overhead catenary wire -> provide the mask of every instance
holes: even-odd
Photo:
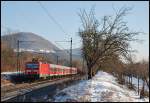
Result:
[[[64,29],[62,27],[53,17],[44,6],[40,1],[36,1],[40,4],[41,7],[52,21],[56,24],[57,24],[57,25],[61,30],[63,32],[67,35],[68,35]],[[58,41],[61,42],[71,42],[69,41]],[[59,44],[55,42],[57,45]],[[62,46],[60,47],[64,49]],[[67,53],[69,53],[68,50]],[[75,44],[74,42],[73,45]],[[69,36],[70,36],[70,35],[69,34]],[[79,42],[78,41],[78,43],[79,43]]]
[[[70,52],[64,48],[59,44],[55,41],[56,44],[59,45],[60,49],[61,47],[63,51],[64,50],[66,53],[70,54]]]
[[[56,24],[57,24],[57,25],[63,33],[64,33],[69,36],[71,35],[68,35],[59,23],[54,19],[52,15],[50,15],[50,14],[46,8],[45,8],[43,4],[42,6],[42,4],[39,0],[38,2],[43,10],[44,10],[50,19]],[[70,64],[72,68],[72,37],[70,42],[71,42],[70,56]]]
[[[48,11],[40,1],[36,1],[40,4],[41,7],[52,21],[58,26],[63,33],[69,36],[71,35],[68,34],[67,33],[63,28],[54,18]],[[71,42],[69,41],[64,41],[67,42]],[[67,53],[69,53],[68,50]],[[62,41],[61,40],[61,42],[62,42]],[[58,46],[58,43],[57,44]]]
[[[63,48],[60,44],[56,43],[57,44],[58,44],[61,49],[62,47],[62,50],[57,50],[59,51],[63,51],[63,49],[66,53],[70,54],[70,50],[69,52],[68,49]],[[80,56],[82,55],[78,54],[72,53],[72,55]],[[56,42],[56,41],[55,40],[55,42]]]
[[[40,4],[41,7],[52,21],[58,26],[63,33],[69,36],[71,35],[68,34],[67,33],[63,28],[54,18],[48,11],[40,1],[36,1]]]
[[[67,34],[67,32],[63,28],[53,17],[48,11],[40,1],[37,1],[40,4],[41,7],[45,12],[48,16],[60,29],[64,34],[68,35],[69,37],[70,35]],[[72,43],[72,39],[71,39],[71,43]],[[72,58],[72,56],[70,58]],[[69,54],[72,55],[72,54]],[[71,46],[72,47],[72,45]],[[57,43],[58,44],[58,43]],[[68,52],[69,53],[69,52]],[[70,53],[71,53],[71,52]]]

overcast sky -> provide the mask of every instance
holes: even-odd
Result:
[[[96,16],[99,20],[105,15],[113,15],[115,11],[111,8],[113,7],[116,9],[122,8],[120,7],[124,6],[133,7],[133,9],[130,14],[126,16],[124,20],[128,22],[128,25],[131,30],[136,31],[141,31],[146,33],[146,35],[142,35],[137,38],[144,39],[144,43],[131,43],[132,48],[137,50],[136,56],[137,60],[139,60],[145,58],[147,59],[149,55],[149,2],[147,1],[115,1],[117,2],[111,1],[41,1],[41,2],[45,7],[48,11],[62,27],[67,34],[64,33],[58,26],[54,21],[52,21],[41,7],[39,3],[35,1],[3,1],[1,5],[1,31],[2,29],[1,35],[3,35],[2,33],[7,29],[5,28],[9,28],[13,30],[25,32],[32,32],[41,36],[50,41],[54,44],[60,48],[68,48],[70,47],[69,43],[59,43],[59,46],[55,41],[71,40],[70,39],[72,36],[73,40],[73,48],[77,48],[81,46],[80,38],[78,35],[78,30],[81,26],[81,22],[79,16],[76,14],[78,13],[80,9],[86,9],[88,12],[92,6],[93,5],[95,5],[95,10]]]

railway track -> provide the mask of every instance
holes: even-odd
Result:
[[[9,92],[10,92],[14,91],[18,89],[22,89],[30,87],[41,84],[49,82],[51,82],[62,79],[68,78],[69,77],[66,77],[62,78],[58,78],[49,80],[45,79],[47,80],[37,80],[32,83],[25,83],[14,85],[7,85],[9,86],[5,85],[7,86],[2,86],[1,88],[2,92],[6,92],[4,93]]]
[[[34,82],[30,84],[31,83],[25,83],[17,85],[13,85],[10,87],[1,87],[1,100],[5,101],[6,100],[10,98],[16,97],[17,95],[21,95],[32,91],[39,88],[53,84],[56,84],[54,83],[59,81],[60,82],[66,81],[70,79],[70,80],[74,78],[80,77],[79,75],[75,75],[71,77],[58,78],[50,80],[46,80],[42,81],[41,80],[37,81]]]

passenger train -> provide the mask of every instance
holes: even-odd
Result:
[[[60,65],[52,64],[39,61],[34,61],[30,62],[27,62],[25,65],[25,74],[28,75],[36,76],[40,78],[45,78],[53,76],[61,76],[72,75],[77,74],[77,68],[73,67],[69,67]]]

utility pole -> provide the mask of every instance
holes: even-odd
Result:
[[[17,73],[19,70],[19,40],[17,40]],[[17,97],[18,102],[19,101],[19,97]],[[19,75],[20,77],[20,73],[19,71]],[[17,94],[19,95],[18,91]]]
[[[70,53],[67,54],[70,54],[70,72],[73,73],[71,72],[72,66],[72,37],[71,40],[67,41],[54,41],[57,42],[70,42]]]
[[[71,40],[67,41],[55,41],[56,43],[59,42],[70,42],[71,46],[70,44],[70,53],[67,51],[68,54],[70,54],[70,66],[72,69],[72,37]]]
[[[71,40],[70,43],[71,41],[70,50],[70,66],[71,70],[70,68],[72,74],[72,37]]]
[[[19,54],[20,44],[21,42],[34,42],[34,41],[20,41],[20,40],[17,40],[17,72],[19,72],[20,75],[20,61],[19,61],[19,55],[20,53]],[[21,51],[20,52],[21,52]]]
[[[17,73],[19,70],[19,40],[17,40]]]
[[[58,64],[59,59],[58,61],[59,56],[55,54],[53,54],[57,57],[56,58],[55,61],[56,59],[56,64]]]
[[[71,41],[70,50],[70,67],[72,67],[72,37],[71,39],[70,43]]]
[[[58,57],[60,57],[56,55],[57,59],[56,63],[57,63],[58,66]]]

